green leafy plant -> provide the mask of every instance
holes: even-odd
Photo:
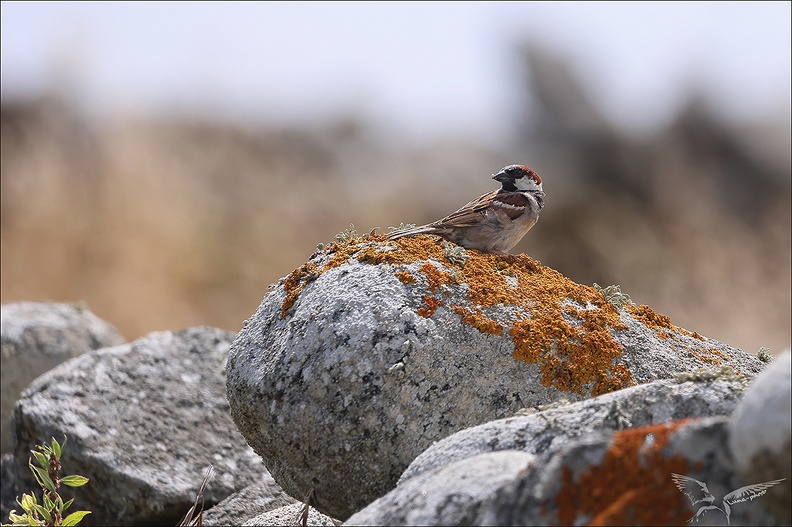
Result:
[[[60,477],[61,466],[60,461],[66,442],[65,436],[62,444],[58,443],[53,437],[51,445],[36,445],[37,450],[31,450],[33,457],[29,459],[29,467],[43,492],[41,503],[39,503],[34,493],[26,494],[16,500],[24,514],[18,514],[14,508],[9,514],[9,523],[2,526],[70,526],[77,525],[91,511],[76,511],[64,517],[64,513],[72,505],[74,498],[64,502],[62,498],[58,493],[61,484],[72,487],[81,487],[90,481],[85,476],[73,475]]]

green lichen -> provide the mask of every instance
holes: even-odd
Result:
[[[17,355],[18,351],[16,345],[12,343],[3,343],[1,349],[3,359],[9,359]]]
[[[746,377],[734,371],[733,367],[724,365],[718,369],[698,368],[692,371],[678,373],[674,376],[674,380],[679,383],[688,382],[707,382],[715,380],[721,380],[725,381],[747,383]]]
[[[353,241],[358,239],[361,237],[356,230],[354,224],[350,223],[350,228],[346,229],[335,235],[334,239],[338,243],[343,243]]]
[[[616,430],[622,430],[633,427],[633,424],[620,405],[617,401],[613,401],[609,409],[608,413],[603,419],[603,423],[611,429]]]
[[[469,257],[469,256],[464,248],[460,246],[447,241],[443,241],[442,245],[444,253],[444,257],[451,263],[464,266]]]
[[[416,227],[416,224],[412,223],[408,223],[406,224],[402,222],[401,221],[398,227],[390,226],[388,228],[388,232],[390,233],[397,232],[409,229]]]
[[[593,283],[593,288],[601,293],[606,300],[611,304],[620,309],[626,305],[634,305],[629,295],[621,292],[619,285],[611,285],[603,288],[596,283]]]
[[[766,347],[760,347],[757,353],[756,352],[756,357],[760,360],[765,363],[770,363],[774,358],[773,354],[770,353],[770,349]]]

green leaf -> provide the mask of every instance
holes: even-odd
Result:
[[[62,512],[67,510],[72,504],[74,500],[74,498],[71,499],[64,503],[61,509]]]
[[[61,525],[64,526],[74,526],[82,520],[84,516],[91,513],[91,511],[76,511],[63,519]]]
[[[30,467],[34,470],[34,474],[40,485],[53,493],[55,490],[55,486],[48,474],[46,470],[36,467],[31,464]]]
[[[83,476],[77,475],[64,476],[60,481],[65,485],[72,487],[77,487],[82,486],[89,482],[89,479]]]
[[[21,501],[17,501],[23,509],[23,510],[28,511],[32,510],[33,506],[37,504],[36,496],[32,494],[23,494]]]
[[[36,461],[39,465],[40,467],[45,469],[48,468],[49,460],[47,456],[41,452],[31,451],[36,459]]]
[[[9,519],[14,526],[22,525],[27,526],[38,526],[39,524],[32,516],[28,515],[22,515],[16,514],[16,510],[11,510],[9,514]]]
[[[49,511],[46,507],[40,505],[36,505],[35,507],[37,512],[45,519],[47,523],[52,523],[52,516]]]
[[[55,455],[58,460],[60,459],[62,451],[62,447],[53,436],[52,441],[52,449]]]

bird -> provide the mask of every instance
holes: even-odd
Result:
[[[728,526],[730,523],[731,505],[742,502],[752,500],[766,493],[767,489],[783,481],[786,478],[741,487],[725,495],[721,501],[723,508],[713,505],[715,498],[711,493],[705,483],[690,477],[678,474],[672,472],[672,479],[679,490],[688,497],[694,507],[701,503],[703,504],[688,522],[698,521],[707,511],[719,510],[725,515]]]
[[[540,212],[544,206],[544,194],[540,176],[534,171],[523,165],[509,165],[492,175],[492,179],[501,183],[501,188],[474,199],[456,211],[441,219],[428,224],[392,232],[389,236],[390,240],[422,234],[434,234],[467,249],[473,249],[502,256],[512,256],[508,253],[538,221]]]

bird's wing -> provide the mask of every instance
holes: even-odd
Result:
[[[709,498],[711,501],[712,496],[705,483],[702,482],[690,477],[674,473],[672,473],[672,479],[679,490],[688,497],[692,504],[694,505]]]
[[[745,486],[737,489],[724,496],[723,502],[730,505],[743,501],[751,500],[764,494],[767,489],[785,480],[786,478]]]
[[[438,226],[446,225],[465,226],[475,226],[480,218],[480,214],[484,213],[488,209],[488,204],[497,191],[493,192],[483,195],[471,201],[467,204],[456,211],[429,225]]]
[[[522,192],[507,192],[500,190],[496,190],[480,197],[470,202],[458,210],[430,225],[437,226],[453,225],[458,227],[473,226],[477,225],[481,218],[480,216],[490,210],[495,210],[505,213],[512,221],[525,213],[529,200]]]

